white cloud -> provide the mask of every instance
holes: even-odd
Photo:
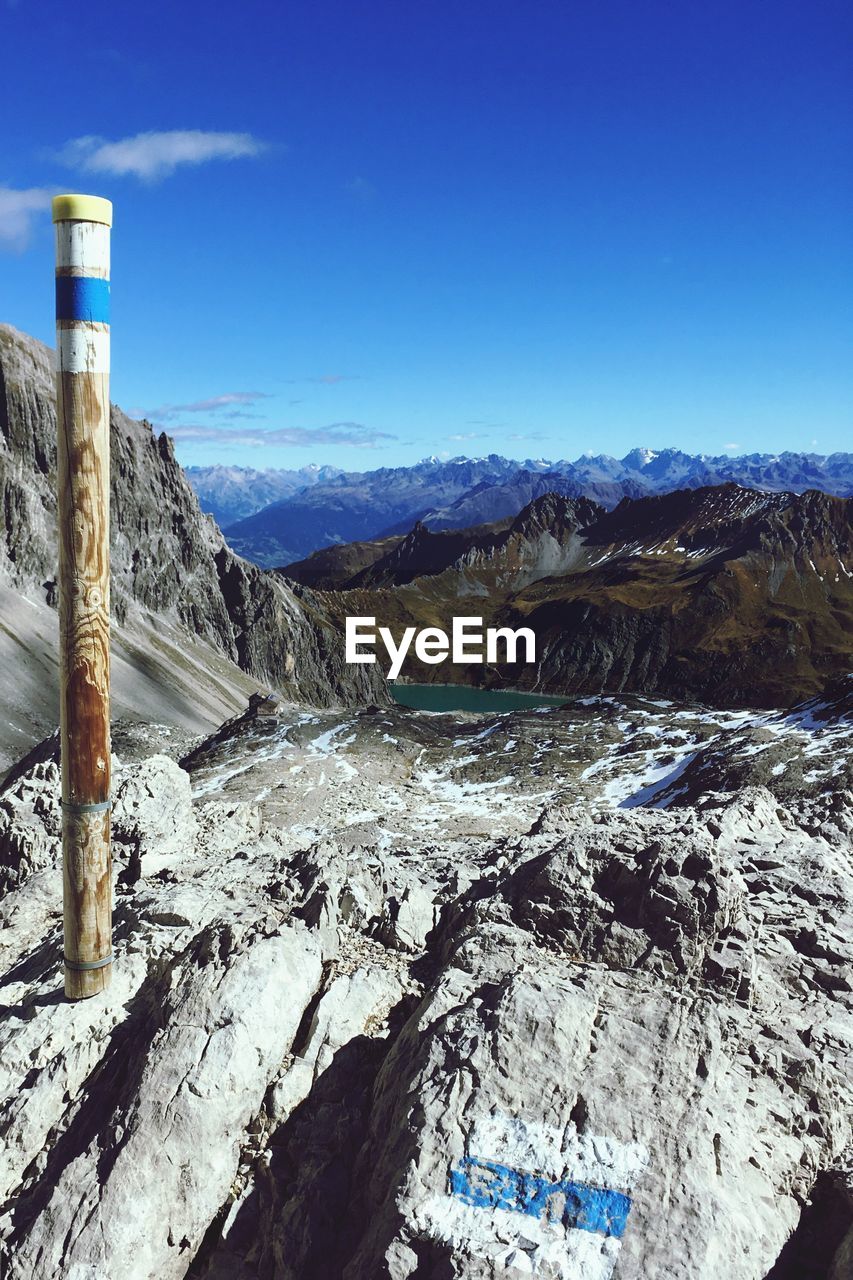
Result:
[[[727,443],[723,446],[726,451],[738,451],[742,446],[738,443],[730,442],[732,443]]]
[[[70,167],[79,167],[92,173],[106,173],[118,176],[131,175],[147,181],[155,181],[170,175],[180,166],[194,166],[216,160],[229,160],[259,156],[268,146],[248,133],[193,130],[152,131],[113,141],[96,136],[85,136],[69,141],[59,153],[59,159]]]
[[[26,248],[30,238],[33,217],[49,209],[53,192],[45,188],[16,189],[0,186],[0,249],[15,251],[21,251]]]
[[[150,410],[139,410],[140,415],[155,421],[169,420],[186,413],[203,413],[225,411],[224,416],[228,417],[241,416],[240,407],[251,407],[259,400],[269,398],[269,394],[257,391],[227,393],[185,404],[166,404]]]

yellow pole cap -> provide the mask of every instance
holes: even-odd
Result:
[[[89,221],[112,226],[112,203],[107,199],[95,196],[76,194],[62,194],[52,198],[52,217],[54,223],[69,220]]]

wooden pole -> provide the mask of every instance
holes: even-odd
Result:
[[[53,199],[56,248],[57,399],[57,464],[59,543],[60,698],[64,911],[64,980],[66,997],[76,1000],[96,994],[108,987],[112,975],[110,812],[109,633],[109,300],[111,203],[98,197],[64,194]]]

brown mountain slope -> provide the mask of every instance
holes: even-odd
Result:
[[[332,587],[344,590],[400,586],[425,577],[435,577],[451,571],[445,582],[460,596],[467,593],[479,595],[512,585],[518,587],[547,573],[566,571],[575,562],[579,549],[578,531],[593,522],[605,510],[589,499],[566,499],[550,493],[528,505],[518,516],[462,530],[431,531],[419,521],[405,537],[324,549],[305,560],[280,570],[286,577],[324,589]],[[346,572],[354,564],[354,572]]]
[[[416,528],[402,543],[349,580],[349,590],[322,595],[331,612],[374,616],[398,635],[406,625],[451,627],[453,615],[481,615],[486,625],[530,626],[537,636],[537,663],[496,666],[406,663],[403,676],[420,681],[457,681],[561,693],[635,690],[729,705],[787,705],[817,692],[830,679],[849,670],[853,653],[853,501],[820,494],[766,494],[727,485],[623,502],[613,511],[551,494],[534,502],[510,523],[444,535]]]
[[[287,580],[322,590],[347,589],[354,577],[384,557],[403,542],[405,538],[401,535],[369,541],[339,544],[319,549],[304,559],[287,565],[279,571]]]

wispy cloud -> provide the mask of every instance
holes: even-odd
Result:
[[[546,434],[541,432],[534,432],[532,433],[518,433],[512,434],[507,438],[511,441],[539,441],[548,438]]]
[[[242,411],[241,407],[251,406],[260,400],[270,398],[269,393],[256,391],[226,393],[216,396],[184,404],[165,404],[155,409],[134,411],[154,422],[170,421],[185,414],[219,412],[225,417],[230,418],[252,416]]]
[[[727,451],[736,451],[740,449],[741,445],[735,442],[725,443],[723,447]]]
[[[58,158],[63,164],[90,172],[125,176],[130,175],[146,181],[155,181],[170,175],[180,166],[195,166],[212,161],[257,157],[267,149],[267,144],[248,133],[193,130],[146,132],[113,141],[92,135],[70,140],[59,152]]]
[[[451,441],[458,442],[485,438],[484,433],[479,433],[472,432],[468,433],[457,433],[451,434],[446,437],[445,438]]]
[[[53,191],[46,188],[15,189],[10,187],[0,186],[0,249],[20,252],[26,248],[30,240],[33,218],[37,215],[49,209]]]
[[[289,427],[262,429],[220,427],[209,425],[183,424],[168,428],[168,434],[178,442],[190,444],[211,443],[218,445],[239,445],[253,448],[268,447],[314,447],[320,445],[330,445],[366,449],[382,448],[381,441],[398,439],[395,435],[371,429],[358,422],[336,422],[316,428]]]

